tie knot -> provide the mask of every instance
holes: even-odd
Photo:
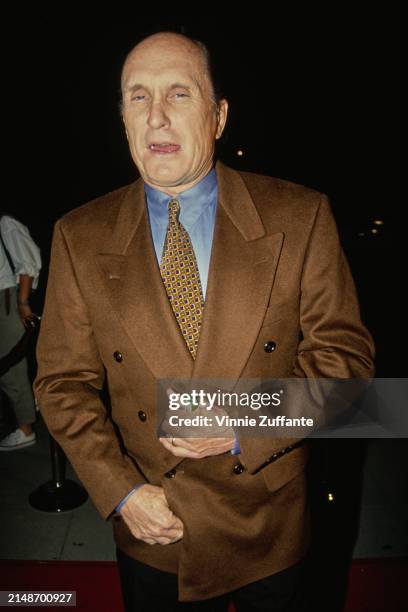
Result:
[[[176,222],[178,219],[179,214],[180,210],[180,204],[178,200],[176,199],[171,199],[168,204],[169,217],[169,221],[172,222]]]

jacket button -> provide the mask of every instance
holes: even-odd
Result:
[[[276,348],[276,343],[273,341],[269,341],[264,344],[264,351],[268,353],[269,353],[273,352]]]
[[[113,355],[114,359],[119,363],[123,361],[123,356],[121,352],[119,351],[115,351]]]
[[[139,412],[138,410],[138,415],[140,420],[143,422],[145,422],[147,418],[147,416],[145,412],[141,410]]]
[[[242,473],[245,469],[243,465],[240,463],[238,463],[234,466],[233,471],[234,473],[238,475]]]
[[[174,478],[176,475],[176,469],[172,469],[170,470],[164,474],[165,477],[171,479],[169,478]]]

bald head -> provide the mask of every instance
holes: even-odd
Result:
[[[225,99],[216,102],[209,68],[208,53],[203,45],[180,34],[164,32],[144,38],[127,56],[122,72],[122,112],[131,154],[145,182],[173,196],[191,187],[204,177],[212,169],[215,141],[221,135],[226,121],[228,105]]]
[[[189,58],[192,65],[195,65],[197,74],[201,86],[211,97],[215,104],[217,100],[215,88],[211,72],[209,52],[205,45],[200,41],[195,40],[181,34],[170,32],[160,32],[147,37],[137,44],[128,54],[125,60],[122,70],[121,80],[122,96],[135,60],[146,57],[151,57],[152,53],[156,53],[158,55],[172,53],[183,55],[184,58]]]

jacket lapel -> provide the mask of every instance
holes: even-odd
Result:
[[[283,239],[282,232],[266,236],[260,217],[244,182],[237,172],[217,162],[218,202],[203,320],[196,361],[192,360],[175,318],[160,276],[148,222],[143,181],[139,179],[126,192],[111,236],[103,252],[98,255],[98,263],[104,284],[113,308],[138,352],[156,378],[239,378],[256,340],[270,296]]]
[[[243,180],[237,172],[217,163],[217,171],[219,195],[203,321],[193,374],[193,378],[238,378],[244,368],[257,337],[268,304],[283,240],[282,232],[267,236],[255,206]]]
[[[98,254],[98,263],[102,273],[103,282],[113,307],[135,347],[156,378],[178,377],[189,378],[192,372],[193,362],[182,337],[162,282],[150,232],[146,207],[143,181],[139,179],[127,192],[122,203],[112,236],[103,253]]]

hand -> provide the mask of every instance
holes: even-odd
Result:
[[[30,321],[34,319],[35,317],[34,313],[32,311],[30,306],[28,305],[18,304],[18,310],[20,318],[24,326],[27,328],[30,326]]]
[[[157,544],[166,545],[177,541],[181,539],[183,535],[183,525],[179,518],[175,516],[169,507],[162,488],[161,487],[145,484],[134,492],[127,500],[121,508],[121,514],[133,536],[151,545]]]
[[[189,437],[189,432],[193,432],[197,433],[197,427],[193,427],[181,426],[177,427],[177,432],[183,437],[167,437],[159,438],[159,440],[164,447],[176,457],[200,459],[209,456],[223,454],[233,449],[234,445],[234,433],[232,428],[212,424],[211,426],[206,427],[206,432],[214,434],[210,437]],[[215,415],[222,416],[227,414],[222,408],[215,406],[208,412],[205,404],[200,404],[190,415],[183,411],[183,416],[193,416],[210,417],[214,424]],[[172,432],[165,419],[161,429],[167,434]],[[166,390],[169,397],[174,392],[171,388]],[[219,434],[223,434],[222,438]]]
[[[209,438],[158,438],[164,447],[176,457],[200,459],[209,456],[217,455],[225,453],[233,449],[234,445],[234,438],[232,437],[221,438],[215,437]]]

